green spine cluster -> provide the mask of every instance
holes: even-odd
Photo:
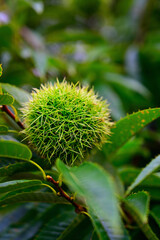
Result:
[[[57,81],[54,85],[50,84],[42,85],[40,89],[35,89],[32,94],[32,98],[25,106],[23,110],[24,116],[25,131],[26,137],[30,143],[41,156],[47,158],[53,164],[57,157],[59,158],[69,165],[79,164],[90,151],[95,147],[100,148],[103,143],[107,141],[107,137],[110,133],[110,129],[111,123],[108,118],[110,114],[107,103],[101,99],[94,93],[93,89],[89,90],[87,87],[81,87],[78,85],[70,84],[64,81],[61,84]]]

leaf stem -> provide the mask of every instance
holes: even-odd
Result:
[[[59,184],[59,181],[55,181],[51,176],[47,175],[46,177],[48,181],[52,183],[58,190],[59,192],[56,194],[64,198],[72,204],[75,208],[75,212],[79,214],[81,213],[85,214],[87,213],[87,209],[84,207],[76,203],[73,198],[68,195],[62,188]]]
[[[51,189],[54,194],[57,195],[57,193],[54,189],[54,187],[53,189],[50,185],[46,184],[43,183],[42,185],[47,187]]]
[[[2,105],[1,110],[5,112],[6,112],[6,114],[10,116],[17,124],[21,129],[24,129],[24,127],[23,123],[19,120],[17,122],[15,114],[14,115],[6,105]]]
[[[43,176],[44,180],[47,180],[47,177],[43,169],[35,162],[31,160],[24,160],[31,163],[37,167],[41,172]]]

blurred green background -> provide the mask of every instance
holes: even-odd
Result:
[[[112,118],[115,122],[125,115],[141,109],[160,106],[160,76],[159,72],[160,66],[160,0],[47,0],[43,1],[25,0],[0,0],[0,63],[2,63],[4,71],[0,82],[15,85],[27,91],[31,92],[32,88],[39,88],[41,84],[49,81],[55,82],[57,77],[61,82],[64,78],[70,82],[79,82],[85,85],[93,86],[95,90],[98,94],[109,101]],[[115,166],[122,166],[126,164],[140,167],[146,165],[146,162],[159,153],[160,146],[159,121],[156,121],[128,144],[117,154],[115,162],[113,160]],[[105,155],[105,147],[104,147],[103,156]]]

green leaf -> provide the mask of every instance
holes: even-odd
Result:
[[[103,227],[103,225],[95,215],[91,214],[93,225],[95,229],[96,233],[98,237],[98,239],[104,240],[108,240],[111,238],[109,238],[107,233],[106,235],[106,229],[104,225]],[[117,239],[117,238],[118,237],[114,238]]]
[[[140,186],[140,185],[134,190],[139,191],[144,191],[148,192],[151,198],[151,200],[158,201],[159,202],[160,201],[159,188],[160,187],[148,187]]]
[[[8,132],[8,127],[4,125],[0,125],[0,132]]]
[[[57,240],[63,240],[74,239],[76,235],[76,240],[80,240],[85,239],[86,236],[90,235],[90,233],[93,228],[91,222],[88,217],[80,215],[76,217],[72,222],[64,231],[58,238]],[[89,238],[90,240],[90,237]]]
[[[137,169],[129,167],[130,168],[126,167],[128,168],[124,168],[119,170],[120,178],[121,178],[123,183],[128,186],[129,185],[134,181],[136,177],[140,174],[141,170],[142,169]],[[152,174],[142,181],[139,185],[139,186],[146,187],[155,187],[153,188],[158,187],[159,189],[160,185],[160,174],[158,173],[154,173]]]
[[[12,95],[17,103],[21,106],[23,106],[23,104],[29,100],[30,96],[30,94],[24,90],[17,87],[13,85],[2,83],[1,85],[3,90],[4,90],[8,93]]]
[[[96,164],[90,163],[84,163],[78,167],[68,168],[62,161],[58,160],[56,164],[57,168],[62,174],[65,180],[71,188],[74,191],[81,196],[85,198],[88,209],[90,215],[95,215],[103,226],[105,230],[111,239],[115,238],[122,233],[121,228],[120,218],[118,208],[118,204],[117,200],[115,196],[115,187],[109,174],[102,169],[101,167]],[[104,239],[101,235],[100,239]],[[93,217],[92,219],[93,223],[94,221]],[[100,232],[99,230],[99,234],[101,234]]]
[[[20,219],[20,221],[6,229],[5,234],[1,236],[3,240],[3,236],[9,237],[10,230],[13,230],[13,234],[12,239],[21,239],[26,240],[33,239],[35,240],[37,236],[38,237],[41,232],[51,220],[51,219],[55,219],[60,216],[63,215],[64,212],[69,214],[68,215],[69,219],[75,216],[76,214],[74,210],[72,205],[63,204],[47,204],[41,203],[37,204],[27,204],[23,205],[26,206],[28,205],[33,207],[27,212],[27,213],[24,218]],[[57,233],[62,231],[61,230],[66,226],[59,225],[59,223],[54,224],[56,225],[51,227],[55,228],[56,231],[57,229]],[[46,232],[46,236],[45,240],[49,238],[46,237],[49,237],[53,240],[51,237],[52,232]],[[14,234],[15,232],[15,228],[17,229],[18,234]],[[62,218],[63,223],[65,223],[63,220]],[[56,234],[55,231],[54,234]]]
[[[159,205],[155,205],[157,206],[154,206],[152,210],[150,212],[151,215],[154,219],[160,228],[160,206]]]
[[[142,197],[140,198],[140,202],[138,205],[138,200],[136,201],[130,201],[127,199],[121,199],[123,203],[123,207],[137,224],[142,231],[145,235],[148,240],[158,240],[158,239],[150,227],[148,223],[147,221],[146,223],[146,219],[145,216],[144,218],[142,213],[145,212],[142,206],[142,210],[141,208],[141,204],[148,201],[147,198],[148,197]],[[141,209],[141,211],[139,214],[139,209]]]
[[[97,217],[92,214],[91,217],[92,215],[92,219],[94,219],[93,224],[96,231],[96,235],[98,236],[97,239],[108,240],[109,240],[113,238],[109,238],[106,234],[106,232],[105,228],[98,219]],[[130,240],[129,234],[128,233],[123,224],[123,222],[121,226],[123,233],[123,237],[122,234],[118,236],[117,236],[114,238],[113,239],[117,239]],[[95,237],[96,239],[96,236]]]
[[[22,172],[31,170],[36,169],[36,170],[38,169],[34,167],[31,163],[25,162],[19,162],[11,164],[10,164],[6,166],[0,168],[0,175],[1,177],[6,176],[12,176],[17,173],[22,173]]]
[[[2,193],[9,192],[14,190],[15,191],[19,189],[20,189],[33,186],[36,185],[41,185],[42,183],[41,181],[37,180],[13,180],[15,181],[3,182],[5,183],[0,183],[0,193]]]
[[[14,101],[14,99],[11,95],[7,94],[0,94],[0,105],[12,105]]]
[[[160,108],[155,108],[153,109],[148,109],[134,113],[123,118],[116,123],[112,130],[112,133],[110,139],[108,140],[111,142],[104,145],[104,150],[107,157],[108,158],[114,153],[129,140],[138,132],[148,124],[160,117]]]
[[[140,191],[144,191],[143,190],[148,192],[151,198],[151,200],[158,201],[160,200],[159,190],[160,188],[160,174],[158,173],[152,173],[151,175],[146,178],[140,183],[139,184],[134,190],[134,192]],[[125,185],[128,186],[132,184],[132,183],[139,174],[140,174],[141,170],[142,169],[137,169],[133,168],[129,167],[131,168],[126,168],[120,169],[119,173],[122,180]]]
[[[32,154],[30,150],[26,145],[16,142],[5,140],[0,140],[0,149],[1,149],[0,153],[0,157],[4,157],[17,159],[26,160],[30,160],[32,156]]]
[[[69,209],[64,211],[60,214],[54,216],[42,229],[38,235],[39,236],[35,239],[38,240],[51,240],[49,239],[55,240],[59,239],[59,237],[71,223],[75,217],[75,214],[73,208]]]
[[[138,185],[146,178],[150,175],[160,167],[160,154],[159,156],[152,160],[141,172],[137,177],[133,183],[132,182],[131,186],[129,186],[126,192],[126,196],[127,195]]]
[[[127,197],[127,201],[134,206],[134,207],[142,221],[142,222],[147,223],[148,219],[149,205],[149,195],[148,193],[143,191],[144,192],[140,192],[132,194]]]
[[[50,193],[44,192],[46,193],[40,192],[22,192],[24,193],[19,193],[17,194],[2,200],[0,200],[0,206],[5,206],[5,205],[21,203],[26,202],[42,202],[51,203],[64,204],[68,204],[68,202],[64,199],[60,198],[56,196],[52,193]]]
[[[12,229],[13,230],[15,230],[15,224],[21,220],[27,212],[29,209],[28,210],[26,206],[21,206],[20,208],[16,208],[18,209],[12,211],[12,209],[11,208],[7,208],[7,214],[1,219],[0,220],[0,227],[1,225],[0,232],[0,239],[4,239],[4,240],[8,238],[9,239],[16,239],[17,235],[17,231],[13,233]],[[8,232],[8,236],[6,236],[6,233]],[[10,234],[12,235],[9,236],[9,234]]]
[[[5,199],[10,199],[12,197],[17,196],[17,194],[25,193],[29,193],[37,191],[45,187],[43,186],[45,185],[39,184],[34,184],[36,185],[26,186],[25,188],[25,186],[22,188],[18,188],[14,190],[13,190],[1,195],[0,201],[7,200]]]

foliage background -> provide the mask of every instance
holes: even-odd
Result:
[[[76,83],[78,81],[84,85],[94,86],[95,91],[109,101],[113,121],[117,121],[128,113],[131,113],[141,109],[153,107],[159,107],[160,79],[159,71],[160,65],[160,30],[159,26],[160,16],[160,2],[157,0],[90,0],[86,1],[74,0],[48,0],[44,1],[22,0],[0,0],[0,61],[3,65],[3,75],[0,82],[15,85],[29,92],[34,88],[39,88],[41,84],[48,81],[55,82],[57,77],[61,82],[65,77],[67,81]],[[156,120],[142,131],[126,145],[120,150],[112,161],[114,167],[118,171],[126,185],[129,185],[133,178],[136,170],[144,166],[159,153],[160,145],[160,121]],[[29,208],[29,212],[36,211],[36,218],[49,206],[41,204],[34,210],[32,205],[26,205],[22,207],[23,211],[19,210],[19,215],[12,213],[14,221],[10,221],[10,217],[5,217],[7,224],[4,226],[0,221],[0,230],[5,231],[6,235],[10,231],[7,227],[14,222],[18,227],[28,220],[29,216],[25,217],[25,221],[22,217],[25,210]],[[106,160],[106,150],[104,145],[103,150],[98,152],[91,156],[91,160],[98,162],[105,168],[112,168]],[[4,135],[0,137],[2,138],[15,140],[15,136]],[[7,122],[1,114],[0,119],[1,123]],[[18,100],[14,105],[19,108]],[[19,96],[15,93],[15,99]],[[19,236],[23,233],[19,232]],[[14,129],[14,122],[12,126]],[[32,230],[35,231],[36,227]]]

